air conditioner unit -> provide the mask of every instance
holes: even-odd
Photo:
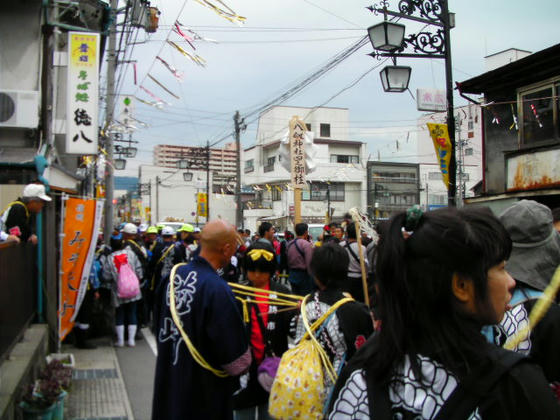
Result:
[[[36,128],[38,126],[39,114],[39,91],[6,90],[0,89],[0,127]]]

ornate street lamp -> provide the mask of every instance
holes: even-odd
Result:
[[[374,25],[368,28],[368,35],[372,45],[375,50],[389,51],[393,51],[402,47],[405,31],[405,25],[399,24],[385,20],[377,25]]]
[[[411,67],[405,66],[386,66],[380,73],[380,75],[384,91],[387,92],[402,92],[407,90],[408,88],[411,72]]]
[[[183,176],[184,181],[188,182],[192,181],[193,177],[193,173],[189,172],[185,172],[184,171]]]
[[[117,170],[124,170],[126,167],[126,159],[121,158],[117,158],[113,160],[114,164],[114,168]]]
[[[385,67],[380,73],[384,90],[390,92],[402,92],[407,90],[410,77],[410,67],[396,66],[396,58],[436,58],[445,60],[445,66],[447,101],[447,124],[452,150],[449,171],[448,202],[449,206],[455,206],[456,184],[455,130],[452,71],[450,43],[450,30],[454,25],[454,14],[448,12],[448,0],[400,0],[398,4],[398,12],[388,10],[389,1],[384,0],[367,8],[376,15],[383,13],[384,18],[383,22],[368,28],[368,34],[375,51],[369,54],[375,58],[388,57],[392,58],[395,65]],[[419,22],[425,24],[424,28],[418,33],[405,36],[399,44],[400,31],[404,32],[404,25],[387,21],[387,16]],[[409,47],[414,52],[405,52]],[[433,30],[423,30],[429,26]]]

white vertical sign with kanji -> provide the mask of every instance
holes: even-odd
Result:
[[[291,182],[293,188],[305,188],[305,140],[306,126],[304,122],[295,115],[290,121],[289,126],[290,153],[291,165]]]
[[[68,32],[68,61],[67,84],[67,111],[66,154],[94,155],[98,153],[98,95],[99,65],[99,34],[87,32]]]

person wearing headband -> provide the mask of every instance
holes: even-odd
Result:
[[[258,297],[248,297],[246,326],[249,337],[253,361],[245,379],[240,381],[244,385],[234,395],[234,419],[239,420],[268,418],[268,397],[273,378],[266,370],[259,373],[259,368],[277,361],[288,348],[287,339],[290,319],[296,311],[288,311],[278,312],[278,306],[268,302],[269,293],[257,293]],[[274,278],[277,268],[277,263],[272,246],[264,242],[258,242],[248,247],[244,260],[244,270],[249,286],[271,292],[290,293],[289,289],[277,282]],[[270,298],[277,298],[275,294],[271,293]]]

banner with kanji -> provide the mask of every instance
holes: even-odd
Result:
[[[207,200],[207,194],[205,193],[197,193],[197,216],[204,217],[208,217]]]
[[[61,342],[72,329],[80,306],[87,290],[90,271],[93,261],[100,223],[103,210],[103,200],[68,198],[65,205],[65,213],[61,247],[60,280],[60,295],[58,315],[59,321],[59,338]]]
[[[305,188],[305,156],[305,140],[306,126],[304,122],[295,115],[289,122],[290,160],[291,158],[291,182],[293,188]]]
[[[447,125],[445,124],[427,123],[428,129],[432,138],[439,166],[441,171],[444,184],[449,190],[449,167],[451,156],[453,152]]]
[[[99,34],[87,32],[68,32],[68,53],[66,127],[66,154],[94,155],[98,154],[98,116],[99,44]]]

